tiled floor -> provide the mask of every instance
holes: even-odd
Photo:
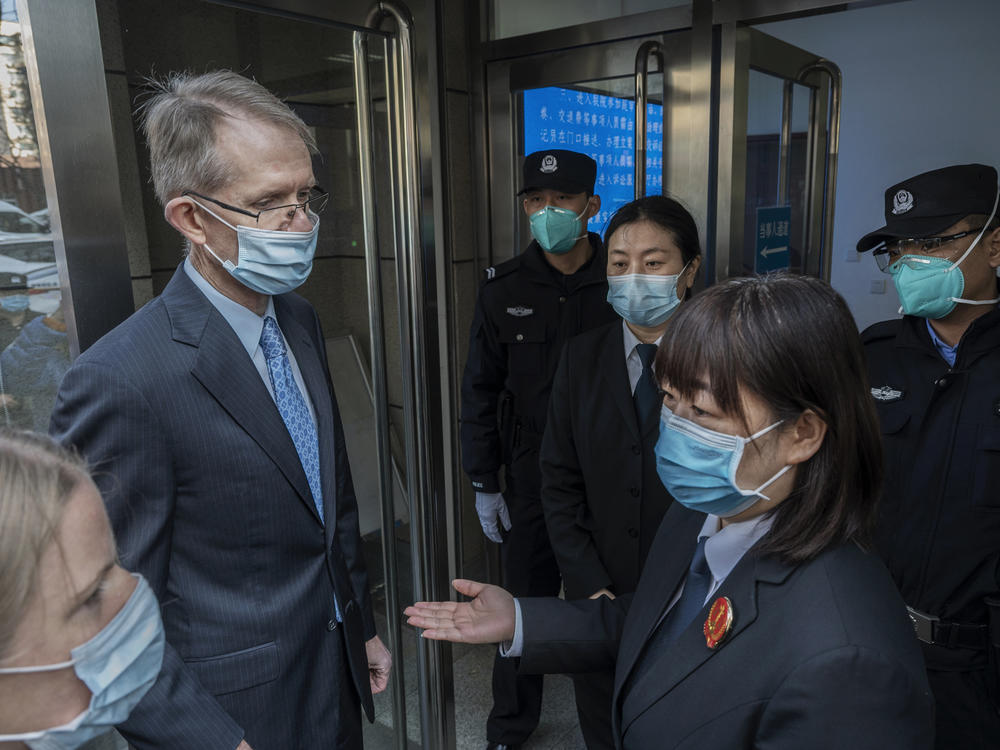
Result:
[[[492,704],[491,675],[496,646],[452,645],[454,683],[456,750],[482,750],[486,747],[485,724]],[[540,724],[524,746],[524,750],[585,750],[576,713],[571,679],[563,675],[546,676]],[[403,625],[403,667],[409,748],[421,748],[419,699],[417,687],[416,652],[416,629]],[[376,721],[372,726],[365,722],[365,750],[393,750],[395,746],[391,697],[387,691],[375,697]],[[400,608],[413,600],[410,569],[410,552],[405,527],[399,526],[396,531]],[[376,534],[365,538],[365,553],[371,581],[382,582],[380,542]],[[376,584],[373,599],[377,629],[384,639],[386,634],[384,590]],[[463,574],[481,580],[482,571],[468,566]],[[394,666],[400,666],[400,656],[394,655]]]
[[[456,747],[460,750],[482,750],[486,746],[485,725],[491,704],[490,678],[495,646],[476,646],[472,647],[456,647],[454,666],[456,730]],[[584,750],[585,746],[578,727],[571,680],[566,676],[554,675],[546,678],[541,723],[524,747],[526,750]],[[365,750],[391,750],[395,747],[391,716],[391,699],[383,693],[376,699],[376,723],[365,727]],[[409,747],[420,748],[419,709],[415,678],[416,663],[415,650],[404,645],[404,669],[407,684],[406,703]]]

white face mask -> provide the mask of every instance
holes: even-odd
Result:
[[[242,225],[234,226],[195,199],[190,199],[219,221],[237,233],[238,247],[238,260],[236,264],[218,257],[207,244],[203,246],[231,275],[244,285],[260,294],[271,295],[287,293],[301,286],[310,274],[318,237],[319,218],[314,214],[306,213],[313,223],[311,231],[303,232],[276,230],[265,230]]]
[[[0,675],[46,672],[72,667],[78,677],[92,693],[89,707],[68,723],[53,728],[17,734],[0,735],[0,742],[21,741],[32,750],[70,750],[110,730],[127,719],[132,710],[155,682],[160,672],[164,648],[164,633],[157,598],[143,577],[133,574],[138,580],[135,590],[115,617],[89,641],[71,650],[69,661],[48,665],[0,669]]]

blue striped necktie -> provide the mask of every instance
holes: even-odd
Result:
[[[307,479],[321,523],[324,517],[317,434],[315,425],[303,395],[296,384],[281,332],[273,317],[266,316],[259,344],[264,354],[274,394],[275,403],[291,437]]]

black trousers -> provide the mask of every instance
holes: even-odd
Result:
[[[996,750],[1000,745],[1000,715],[988,694],[987,677],[985,669],[967,672],[928,670],[929,683],[935,698],[935,749],[940,750]]]
[[[534,597],[557,596],[561,587],[561,580],[549,539],[539,498],[516,495],[511,492],[504,495],[510,513],[512,526],[501,548],[501,556],[504,572],[504,587],[516,597]],[[514,745],[522,744],[538,725],[541,707],[543,679],[541,675],[517,675],[518,658],[503,658],[498,655],[495,659],[492,678],[493,706],[487,721],[487,742]]]
[[[581,732],[588,750],[614,750],[615,744],[612,732],[612,707],[614,683],[614,671],[587,673],[572,675],[574,685],[575,699]]]

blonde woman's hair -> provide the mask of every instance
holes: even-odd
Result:
[[[78,486],[89,479],[87,468],[81,459],[45,435],[23,431],[0,429],[0,659],[6,654],[25,609],[37,584],[40,559],[48,544],[52,540],[69,497]]]

